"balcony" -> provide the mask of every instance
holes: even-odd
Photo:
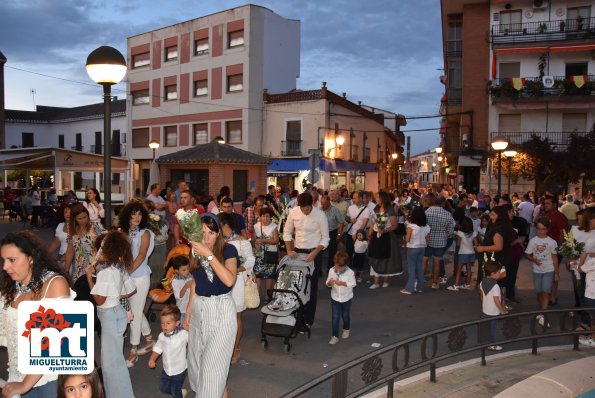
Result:
[[[362,161],[365,163],[369,163],[370,161],[370,148],[363,147],[363,156]]]
[[[513,82],[511,78],[504,78],[494,79],[491,83],[489,90],[491,96],[494,101],[510,99],[535,99],[539,98],[546,99],[554,99],[558,100],[565,97],[584,97],[589,96],[595,98],[595,75],[585,75],[581,76],[571,76],[567,77],[561,76],[553,76],[554,82],[551,88],[545,88],[541,77],[528,77],[522,78],[522,87],[519,91],[513,86]],[[579,79],[583,82],[581,87],[576,86]]]
[[[589,39],[595,38],[595,17],[589,18],[566,20],[543,21],[523,23],[493,25],[491,29],[491,42],[494,44],[508,44],[538,42],[551,41],[559,41]]]
[[[112,144],[112,156],[126,156],[126,146],[127,145],[123,144],[118,145]],[[103,145],[98,146],[94,145],[90,145],[90,153],[99,154],[103,154]]]
[[[290,141],[281,141],[282,146],[281,151],[281,156],[302,156],[301,143],[303,142],[300,140],[292,140]]]
[[[540,137],[542,140],[547,139],[551,144],[557,148],[563,149],[569,145],[571,141],[571,135],[585,136],[589,134],[589,132],[500,132],[494,133],[491,133],[490,142],[495,136],[499,135],[505,137],[511,146],[520,147],[524,143],[530,141],[534,135]]]
[[[357,145],[352,145],[351,148],[351,160],[354,161],[359,161],[359,146]]]
[[[75,145],[77,146],[71,146],[71,150],[78,151],[82,151],[80,152],[84,151],[84,146],[80,145]]]

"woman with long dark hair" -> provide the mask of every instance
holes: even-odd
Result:
[[[35,398],[42,398],[55,396],[57,375],[26,375],[19,372],[18,367],[18,305],[24,301],[37,301],[52,300],[61,299],[73,301],[75,294],[70,288],[70,280],[65,271],[58,266],[55,260],[47,251],[44,243],[28,231],[16,233],[10,233],[5,236],[0,243],[0,253],[3,265],[0,276],[0,339],[8,350],[8,382],[3,388],[3,397],[11,397],[20,394]]]
[[[100,235],[106,232],[103,228],[100,223],[91,223],[88,210],[82,204],[78,203],[72,205],[68,231],[68,245],[65,257],[65,271],[71,275],[73,281],[76,283],[77,279],[85,275],[86,270],[91,263],[96,253],[94,246],[95,239]]]
[[[101,218],[105,218],[105,211],[101,202],[101,198],[99,192],[96,188],[90,188],[87,192],[86,200],[82,203],[85,207],[89,213],[90,221],[93,223],[101,223]]]
[[[513,227],[508,215],[508,209],[504,206],[496,206],[490,210],[490,222],[487,227],[485,235],[482,244],[477,246],[476,250],[478,254],[487,253],[488,258],[492,257],[504,267],[510,266],[509,248],[515,236]],[[481,275],[478,272],[478,277]]]
[[[188,376],[192,390],[196,392],[196,397],[207,398],[221,398],[226,391],[226,385],[232,354],[237,333],[237,324],[236,309],[230,292],[236,280],[238,261],[238,253],[235,247],[225,242],[217,217],[210,213],[204,213],[201,218],[204,235],[202,242],[191,242],[193,255],[200,256],[194,260],[192,273],[194,280],[187,309],[184,327],[189,330],[188,365]]]
[[[133,261],[129,272],[137,288],[137,293],[129,299],[131,310],[134,316],[130,324],[130,338],[131,350],[126,363],[128,367],[133,367],[138,360],[138,356],[152,352],[154,342],[149,324],[143,311],[150,286],[151,269],[148,264],[148,260],[154,248],[154,234],[149,227],[149,215],[142,202],[138,200],[132,200],[119,212],[120,228],[128,237],[131,245]],[[142,334],[145,339],[146,343],[142,348],[138,348]]]

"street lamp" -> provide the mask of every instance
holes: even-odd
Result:
[[[507,158],[508,164],[508,187],[507,191],[509,196],[511,195],[511,174],[512,160],[518,153],[515,149],[510,149],[503,152],[504,156]]]
[[[103,86],[104,110],[104,195],[105,225],[108,230],[111,228],[111,141],[110,135],[111,127],[111,86],[120,82],[125,76],[127,69],[126,61],[123,56],[117,49],[107,46],[101,46],[89,54],[86,64],[86,70],[91,79],[97,83]]]
[[[505,137],[501,136],[496,136],[491,143],[492,148],[498,153],[498,185],[497,194],[500,198],[501,194],[501,183],[502,161],[502,153],[508,146],[508,142]]]
[[[212,141],[213,142],[217,142],[219,144],[225,144],[225,139],[222,137],[220,136],[215,137]]]
[[[435,148],[435,151],[437,154],[441,154],[443,150],[444,149],[440,146],[439,146]]]
[[[152,149],[153,157],[153,161],[155,160],[156,150],[157,149],[161,146],[160,145],[159,141],[155,140],[153,140],[149,143],[149,147]]]
[[[391,158],[392,158],[394,162],[395,172],[395,180],[394,182],[396,187],[398,188],[399,186],[399,180],[400,180],[397,166],[396,165],[396,160],[398,157],[398,153],[394,152],[391,154]]]

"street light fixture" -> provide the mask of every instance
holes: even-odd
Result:
[[[101,46],[89,54],[86,64],[86,70],[91,79],[97,83],[103,86],[104,110],[104,195],[105,225],[108,230],[111,229],[111,141],[110,135],[111,127],[111,86],[120,82],[125,76],[127,69],[126,61],[123,56],[117,49],[107,46]]]
[[[501,185],[502,163],[502,152],[505,151],[509,144],[505,137],[501,136],[496,136],[491,143],[492,148],[498,153],[498,187],[497,194],[500,198],[501,194]]]
[[[400,186],[399,185],[400,176],[398,170],[398,169],[396,166],[396,160],[398,157],[398,153],[394,152],[391,155],[391,157],[395,163],[395,180],[394,182],[396,187]]]
[[[341,149],[341,147],[344,143],[345,142],[345,138],[341,135],[337,135],[335,139],[336,144],[338,145],[339,149]]]
[[[437,154],[441,154],[443,150],[444,149],[440,146],[439,146],[435,148],[435,150]]]
[[[215,137],[212,141],[212,142],[216,142],[220,144],[225,144],[225,139],[223,137],[219,136]]]
[[[503,152],[503,153],[506,158],[507,158],[508,164],[508,185],[507,183],[508,188],[507,190],[509,197],[511,194],[511,175],[512,159],[519,153],[515,150],[513,149],[509,149]]]
[[[149,143],[149,147],[152,149],[153,157],[153,161],[155,160],[156,150],[157,149],[161,146],[160,145],[159,141],[155,140],[153,140]]]

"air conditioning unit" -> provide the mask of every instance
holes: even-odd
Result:
[[[543,9],[547,8],[548,4],[547,1],[543,0],[534,0],[533,3],[533,9]]]

